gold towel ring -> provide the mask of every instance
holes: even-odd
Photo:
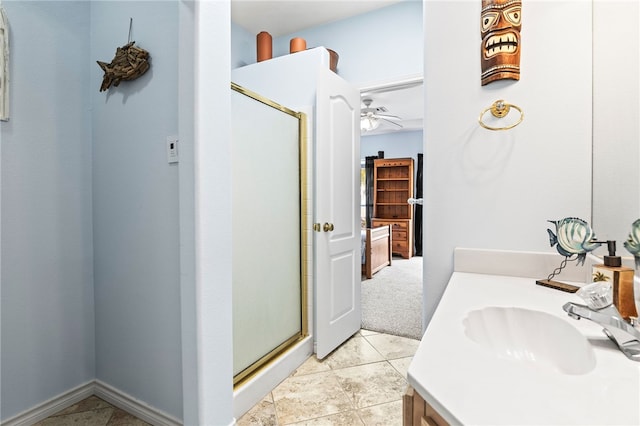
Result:
[[[486,129],[495,131],[500,130],[507,130],[513,128],[522,122],[524,117],[524,114],[520,107],[512,104],[508,104],[503,100],[496,100],[490,107],[486,108],[481,112],[478,120],[480,125]],[[516,109],[520,114],[519,120],[511,125],[503,127],[493,127],[488,125],[483,122],[483,118],[486,112],[490,111],[493,116],[497,118],[503,118],[510,112],[510,108]]]

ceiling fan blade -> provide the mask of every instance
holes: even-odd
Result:
[[[376,118],[378,118],[390,120],[401,120],[401,117],[395,116],[396,115],[382,114],[375,114],[375,112],[372,116]]]
[[[383,117],[377,117],[381,120],[391,124],[400,128],[402,128],[404,127],[400,124],[393,121],[387,119]]]

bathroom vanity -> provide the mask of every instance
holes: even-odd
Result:
[[[577,295],[536,285],[534,280],[545,277],[562,258],[548,254],[458,249],[455,256],[455,267],[445,292],[408,370],[409,389],[404,400],[404,424],[477,424],[492,425],[535,424],[539,425],[562,424],[592,424],[605,425],[640,424],[640,363],[628,359],[602,332],[602,327],[592,321],[571,319],[562,309],[563,304],[570,301],[583,303]],[[569,265],[559,280],[578,285],[585,282],[591,268],[588,261],[583,267]]]

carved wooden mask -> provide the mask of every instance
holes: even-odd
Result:
[[[481,21],[481,35],[482,39],[481,52],[481,82],[483,86],[496,80],[507,79],[519,80],[520,74],[520,37],[522,0],[482,0]]]

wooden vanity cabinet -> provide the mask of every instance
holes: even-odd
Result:
[[[406,201],[414,195],[414,160],[410,158],[385,158],[374,160],[374,208],[372,222],[372,227],[391,225],[392,229],[392,253],[397,254],[405,258],[413,257],[413,206]]]
[[[448,422],[429,404],[410,386],[409,386],[403,398],[403,426],[449,426]]]

